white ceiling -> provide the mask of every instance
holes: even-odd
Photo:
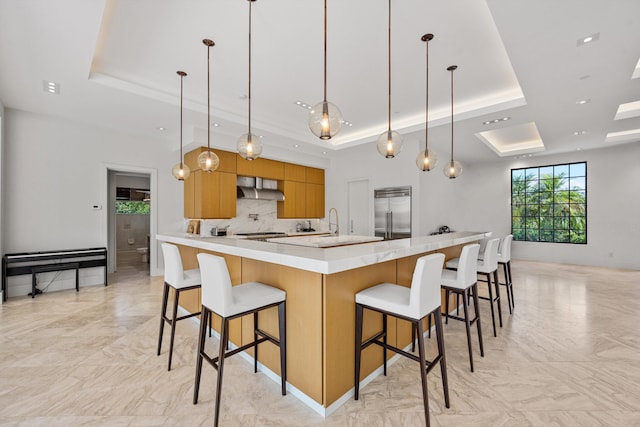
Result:
[[[455,158],[463,162],[496,161],[501,155],[475,135],[481,133],[502,135],[498,145],[525,144],[519,128],[531,133],[532,122],[545,147],[534,156],[640,141],[640,116],[613,120],[619,105],[640,101],[640,71],[640,0],[535,0],[392,0],[392,127],[410,141],[424,141],[425,45],[419,38],[428,31],[436,36],[429,46],[429,142],[442,160],[449,156],[450,120],[449,65],[455,64]],[[211,49],[211,85],[212,121],[221,125],[212,129],[211,145],[233,150],[236,138],[247,131],[248,35],[248,0],[155,1],[151,0],[0,0],[0,100],[6,107],[56,116],[157,139],[169,149],[178,149],[180,69],[189,73],[184,82],[185,104],[185,144],[206,144],[206,48],[201,39],[212,38],[217,45]],[[308,111],[294,104],[299,100],[312,105],[322,100],[322,0],[258,0],[253,5],[252,131],[264,136],[264,157],[269,157],[269,150],[288,149],[327,157],[346,147],[372,142],[387,128],[387,0],[328,0],[328,100],[339,106],[345,119],[353,123],[327,144],[314,137],[307,127]],[[49,94],[43,90],[43,80],[59,83],[60,94]],[[578,40],[597,32],[599,40],[579,46]],[[625,132],[626,137],[605,139],[610,132]],[[525,149],[508,152],[509,157],[537,150]],[[486,125],[482,122],[504,117],[511,119]],[[399,154],[413,158],[415,152]]]

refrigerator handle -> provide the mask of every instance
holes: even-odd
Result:
[[[352,219],[351,218],[350,225],[350,230],[351,234],[353,234],[354,226],[353,228],[354,224],[354,220]]]
[[[393,211],[389,212],[389,220],[388,224],[389,232],[389,238],[393,238]]]

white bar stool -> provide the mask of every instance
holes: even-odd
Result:
[[[162,339],[165,322],[171,326],[170,345],[168,363],[169,372],[171,369],[176,323],[178,321],[202,314],[200,311],[179,317],[177,317],[177,311],[179,303],[179,297],[181,292],[190,290],[200,288],[201,284],[200,272],[199,269],[184,270],[179,250],[177,246],[167,243],[163,243],[162,247],[164,263],[164,284],[157,352],[158,357],[161,353]],[[166,314],[168,300],[169,288],[173,288],[174,292],[174,298],[171,319]]]
[[[484,357],[483,343],[478,301],[477,280],[477,259],[479,248],[479,244],[471,244],[463,247],[459,260],[457,270],[443,270],[441,279],[442,287],[446,292],[445,309],[446,323],[449,318],[465,322],[471,372],[474,371],[470,328],[476,322],[481,357]],[[451,293],[462,296],[464,318],[449,314],[449,301]],[[469,315],[469,300],[471,296],[473,299],[475,315],[472,320]]]
[[[419,362],[421,375],[426,425],[430,426],[427,381],[427,375],[438,361],[440,364],[446,408],[450,408],[441,312],[440,278],[445,255],[440,253],[420,257],[417,261],[410,288],[395,284],[383,283],[364,290],[355,295],[356,308],[355,375],[354,381],[355,389],[355,401],[359,398],[361,355],[362,350],[372,344],[376,344],[383,347],[383,364],[385,377],[387,372],[387,349]],[[410,322],[417,331],[419,357],[387,343],[387,314]],[[423,319],[435,313],[438,354],[431,362],[425,359]],[[363,314],[365,308],[383,314],[383,330],[362,343]]]
[[[504,270],[505,283],[499,283],[506,287],[510,315],[512,314],[515,304],[513,293],[513,289],[511,271],[511,266],[510,262],[511,258],[511,246],[513,239],[513,235],[509,234],[501,239],[497,257],[498,265],[502,266]]]
[[[224,359],[252,347],[254,348],[254,372],[257,372],[258,354],[258,344],[269,341],[280,347],[281,387],[282,396],[286,395],[286,329],[285,308],[286,292],[277,288],[257,282],[251,282],[232,286],[228,270],[224,258],[209,254],[201,253],[197,255],[202,277],[202,290],[201,294],[203,315],[200,324],[193,404],[197,404],[202,368],[203,358],[218,371],[214,420],[214,425],[218,426],[224,363]],[[254,341],[232,350],[226,350],[228,341],[229,327],[229,321],[253,313],[254,333]],[[221,317],[221,325],[219,347],[219,356],[211,358],[205,351],[205,340],[207,324],[212,312]],[[258,311],[278,306],[279,332],[279,339],[258,328]]]
[[[500,239],[495,238],[487,241],[484,253],[481,259],[477,259],[477,273],[486,276],[489,296],[487,297],[479,296],[478,298],[489,301],[491,310],[492,321],[494,337],[497,337],[495,318],[494,301],[497,305],[500,327],[503,327],[500,297],[500,291],[498,279],[498,250]],[[453,270],[457,269],[459,259],[455,258],[446,262],[446,268]],[[493,288],[491,276],[494,276]],[[495,296],[492,294],[495,288]]]

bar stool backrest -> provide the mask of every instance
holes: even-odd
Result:
[[[201,253],[197,255],[199,265],[202,279],[201,302],[207,308],[219,315],[225,315],[232,305],[233,301],[232,290],[232,284],[226,263],[224,258],[209,254]]]
[[[177,246],[169,243],[163,243],[162,247],[164,263],[164,281],[175,287],[180,285],[184,279],[184,271],[182,261],[179,250]]]
[[[445,255],[441,253],[432,254],[424,256],[418,259],[413,274],[410,295],[410,311],[416,314],[415,318],[420,319],[432,312],[441,304],[441,279],[442,271]]]
[[[469,286],[477,282],[477,259],[480,245],[476,243],[464,246],[461,252],[457,272],[457,283],[465,287]]]
[[[480,269],[483,272],[492,272],[497,270],[498,247],[499,247],[500,239],[496,238],[488,241],[485,249],[483,263]]]
[[[498,253],[499,253],[498,258],[498,262],[506,263],[510,261],[511,255],[511,246],[513,239],[513,235],[509,234],[501,239],[499,248]]]

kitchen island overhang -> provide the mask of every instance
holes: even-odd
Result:
[[[444,252],[447,259],[458,256],[463,245],[480,240],[486,236],[486,232],[457,232],[446,234],[330,248],[315,248],[220,237],[194,237],[179,233],[158,234],[157,239],[179,245],[185,269],[198,268],[196,256],[199,252],[213,253],[224,257],[228,265],[233,285],[251,281],[259,281],[287,291],[287,374],[292,393],[321,415],[327,416],[353,395],[355,321],[355,293],[384,281],[410,286],[416,260],[427,253]],[[411,327],[409,322],[389,317],[387,321],[389,342],[401,348],[411,344]],[[372,346],[363,351],[361,379],[377,375],[382,364],[382,351]],[[235,321],[231,328],[230,341],[238,346],[252,340],[252,318],[242,318]],[[277,348],[267,345],[260,347],[259,362],[279,376],[279,360]],[[367,312],[365,319],[364,337],[370,336],[382,328],[382,316]],[[260,326],[277,336],[277,312],[273,309],[260,316]],[[191,295],[182,305],[189,311],[197,311],[200,307],[200,292]],[[214,329],[218,330],[219,320],[214,321]]]
[[[440,250],[477,241],[491,234],[490,232],[454,232],[443,234],[375,242],[327,248],[319,248],[288,245],[230,237],[205,237],[190,235],[183,233],[163,233],[156,236],[156,240],[257,260],[292,267],[323,274],[332,274],[377,263]]]

